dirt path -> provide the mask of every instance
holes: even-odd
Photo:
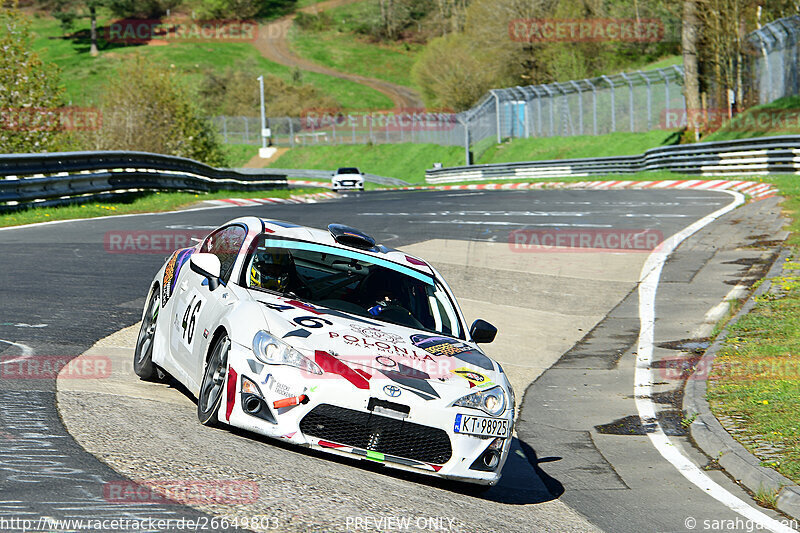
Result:
[[[244,166],[243,168],[265,168],[269,164],[275,161],[282,155],[289,150],[289,148],[283,147],[276,147],[277,149],[274,155],[267,159],[263,159],[257,154],[250,159]]]
[[[263,56],[271,61],[291,67],[297,67],[303,70],[314,72],[352,81],[372,88],[388,96],[393,101],[395,108],[423,108],[424,104],[417,93],[412,89],[381,80],[342,72],[320,65],[298,56],[291,51],[287,38],[289,30],[296,15],[292,14],[260,27],[258,37],[254,43],[256,47]],[[299,10],[306,13],[316,13],[360,0],[328,0],[314,5],[308,6]]]

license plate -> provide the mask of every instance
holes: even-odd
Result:
[[[454,432],[459,433],[485,436],[504,437],[508,437],[509,431],[509,420],[460,414],[457,414],[455,419],[454,428]]]

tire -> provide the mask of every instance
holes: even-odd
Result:
[[[160,291],[158,286],[155,286],[152,291],[145,311],[136,344],[134,355],[134,371],[142,380],[155,381],[160,377],[159,369],[155,365],[152,360],[153,346],[156,334],[157,320],[160,307]]]
[[[221,404],[227,375],[227,362],[230,343],[228,336],[224,334],[213,344],[205,369],[198,399],[197,412],[200,423],[207,426],[216,426],[219,422],[217,414]]]

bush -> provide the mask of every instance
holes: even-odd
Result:
[[[496,85],[498,79],[492,59],[482,57],[462,34],[453,34],[431,41],[413,67],[412,74],[414,81],[420,88],[426,103],[429,107],[441,107],[461,111],[469,108],[484,94]]]
[[[333,26],[333,22],[329,14],[325,12],[314,14],[299,12],[295,18],[294,23],[303,30],[316,32],[328,30]]]
[[[70,139],[63,129],[60,119],[64,90],[59,83],[59,71],[57,67],[44,64],[37,54],[31,50],[30,35],[30,22],[19,10],[8,7],[0,0],[0,48],[3,52],[0,56],[0,152],[13,153],[25,153],[67,150]]]
[[[255,69],[248,68],[241,70],[229,70],[223,73],[211,71],[206,74],[199,90],[199,99],[206,115],[255,116],[260,115],[260,102],[259,87]],[[265,105],[267,115],[272,117],[285,116],[300,116],[309,109],[339,110],[339,105],[334,99],[325,95],[313,86],[307,85],[291,85],[276,76],[266,75],[264,83],[265,89]]]
[[[215,166],[224,166],[226,162],[216,130],[201,114],[192,97],[172,71],[164,67],[146,63],[137,56],[122,66],[117,74],[104,88],[102,106],[103,120],[102,127],[95,137],[96,148],[106,150],[137,150],[191,158]]]
[[[195,13],[200,20],[244,20],[252,18],[259,14],[262,7],[263,2],[259,0],[198,0],[192,3]]]

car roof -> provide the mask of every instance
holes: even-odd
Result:
[[[393,248],[389,248],[379,244],[371,249],[364,249],[343,245],[336,241],[329,231],[284,221],[255,217],[244,217],[228,222],[228,224],[239,222],[244,223],[249,228],[259,230],[258,226],[263,227],[265,231],[271,235],[329,246],[344,250],[355,251],[381,259],[436,277],[434,270],[428,262],[420,258]]]

